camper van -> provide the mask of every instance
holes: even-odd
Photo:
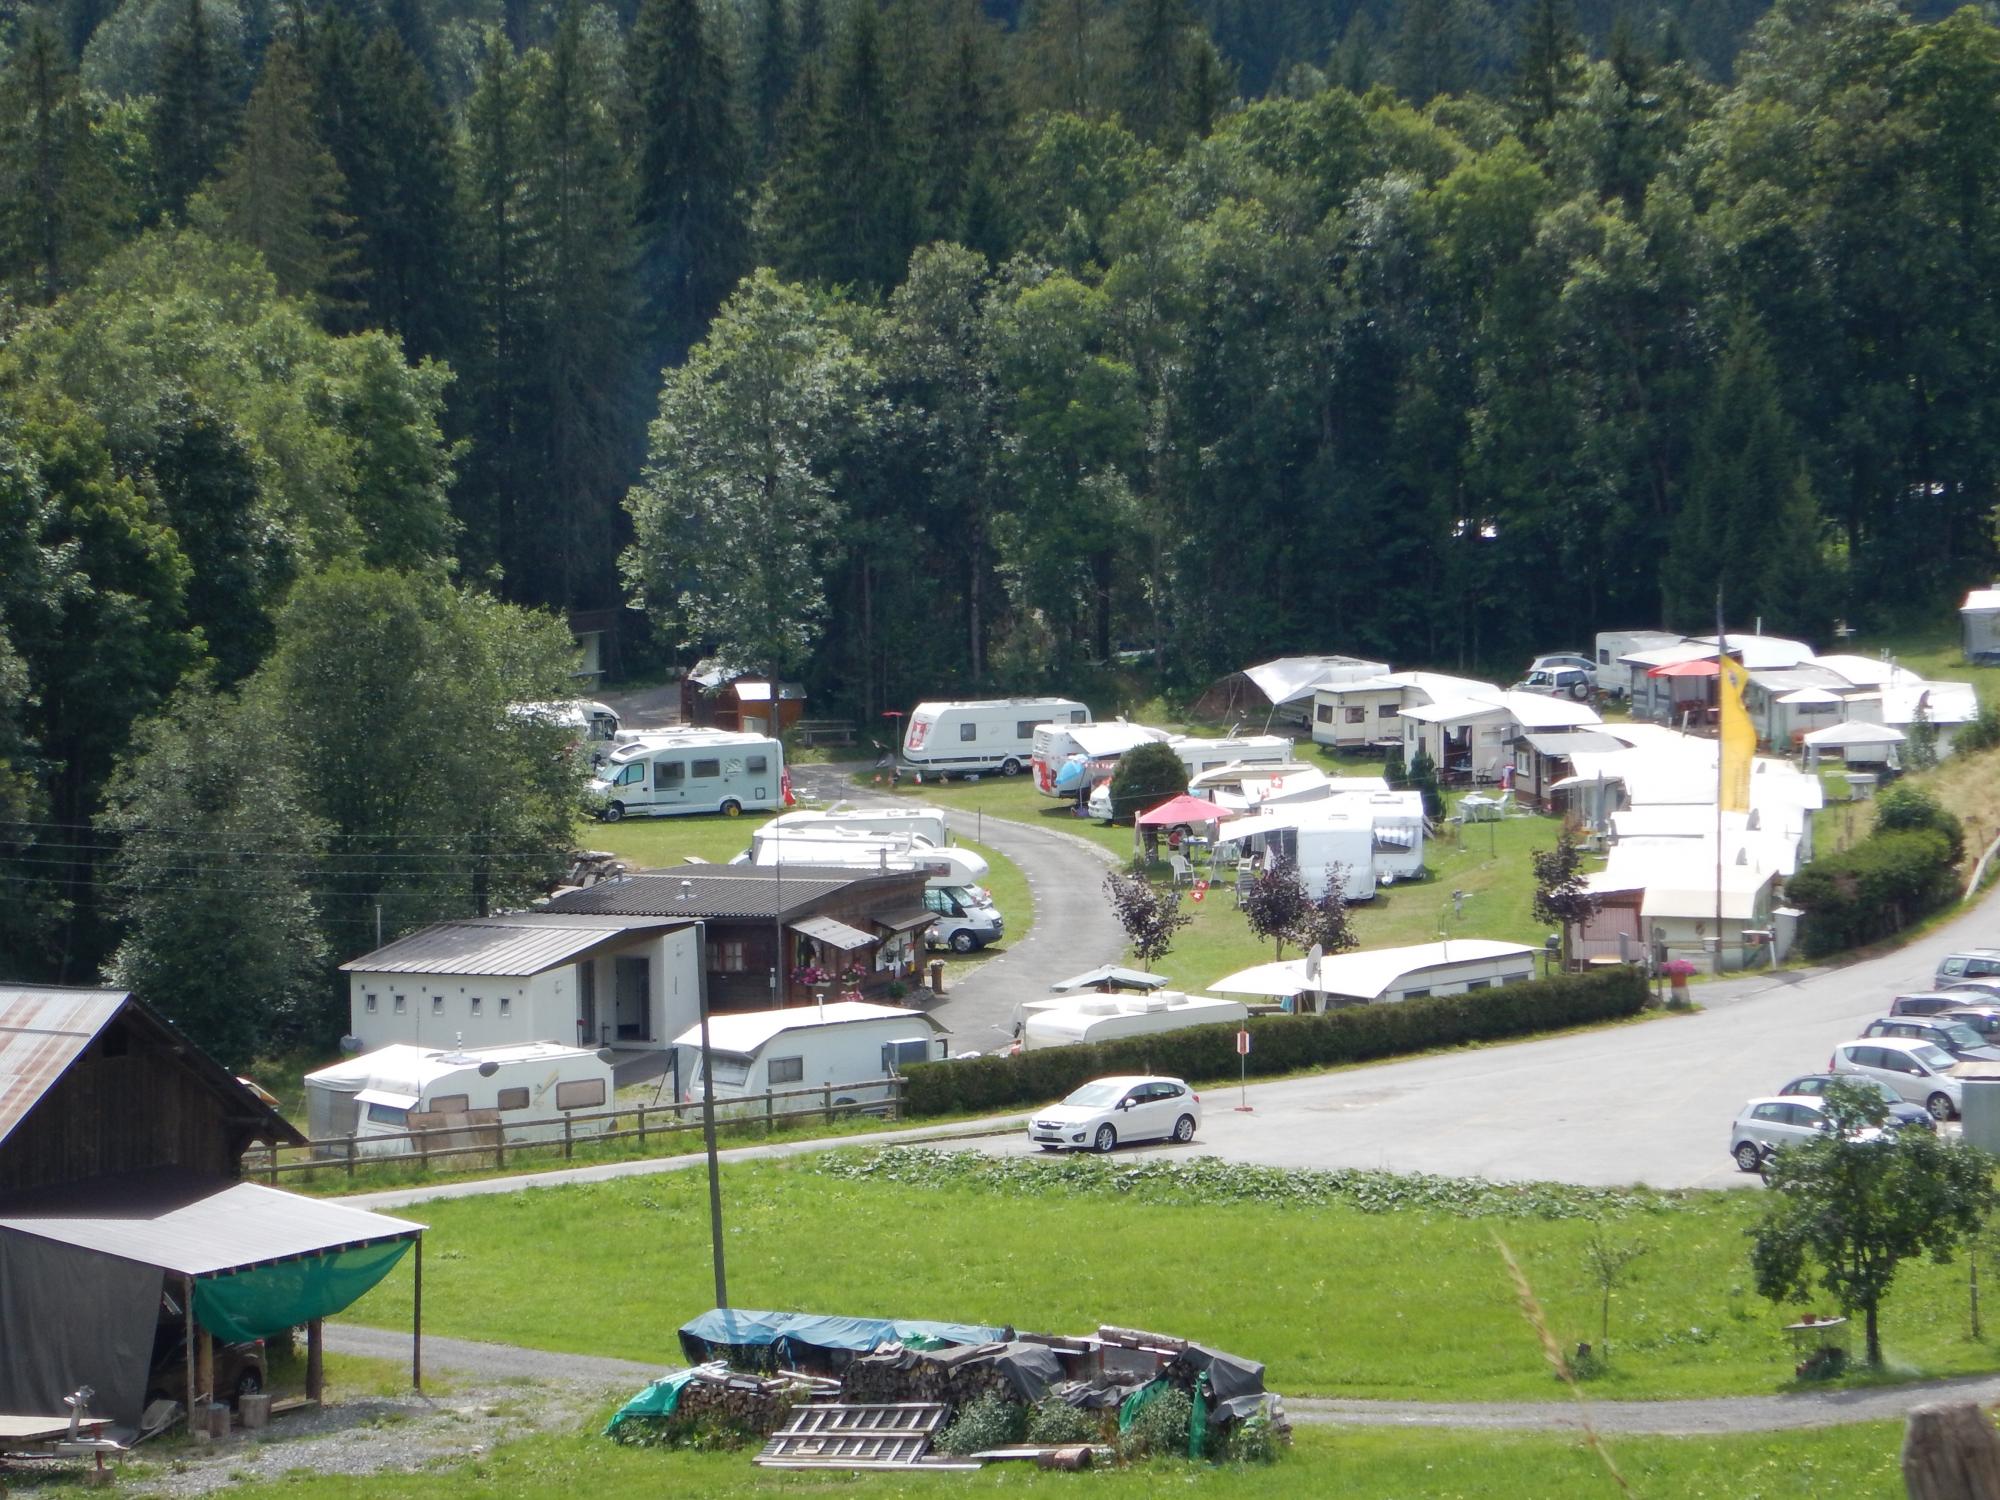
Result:
[[[1154,1034],[1204,1024],[1240,1023],[1248,1017],[1247,1007],[1239,1001],[1188,995],[1179,991],[1161,990],[1142,995],[1078,995],[1053,1004],[1040,1000],[1024,1003],[1020,1042],[1024,1051]]]
[[[519,717],[551,724],[569,731],[572,736],[572,750],[582,763],[594,769],[606,761],[621,736],[619,716],[605,704],[588,700],[519,703],[511,706],[510,712]]]
[[[915,772],[944,776],[995,771],[1007,776],[1018,774],[1032,762],[1035,728],[1046,723],[1087,724],[1093,720],[1089,708],[1078,701],[1058,698],[1016,698],[997,700],[920,703],[911,713],[902,746],[902,761]]]
[[[885,1103],[893,1091],[870,1082],[897,1076],[909,1062],[941,1059],[946,1055],[942,1027],[923,1012],[860,1001],[837,1002],[711,1016],[708,1029],[714,1096],[720,1104],[790,1089],[842,1085],[829,1101],[834,1107],[867,1108]],[[679,1076],[689,1081],[685,1097],[698,1102],[706,1088],[701,1063],[701,1030],[697,1025],[674,1039],[682,1054]],[[777,1101],[782,1109],[805,1101]]]
[[[779,740],[761,735],[725,732],[650,735],[620,746],[611,754],[589,788],[590,797],[602,820],[613,823],[624,817],[716,813],[734,817],[745,810],[765,810],[780,806],[783,798],[784,754]]]
[[[315,1142],[357,1136],[357,1153],[370,1156],[411,1154],[414,1143],[390,1138],[410,1131],[412,1113],[460,1114],[473,1110],[493,1110],[509,1143],[563,1138],[565,1114],[600,1112],[612,1107],[613,1085],[609,1054],[542,1041],[473,1048],[438,1049],[408,1044],[393,1044],[304,1075],[309,1135]],[[568,1126],[572,1135],[602,1133],[605,1120],[575,1120]]]
[[[949,818],[944,808],[922,805],[883,807],[853,807],[843,803],[824,809],[801,809],[785,813],[764,823],[764,829],[782,829],[788,837],[794,830],[809,838],[825,831],[917,837],[940,849],[952,843]]]

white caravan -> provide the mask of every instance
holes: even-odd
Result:
[[[1316,901],[1327,894],[1333,869],[1341,869],[1341,893],[1349,902],[1373,899],[1377,884],[1375,821],[1370,811],[1345,798],[1263,811],[1222,824],[1220,837],[1228,844],[1253,847],[1260,862],[1269,866],[1285,859],[1295,863],[1308,894]]]
[[[773,738],[752,733],[699,732],[651,735],[617,747],[588,789],[599,816],[609,823],[625,817],[718,813],[733,817],[746,810],[765,810],[781,806],[784,793],[783,745]]]
[[[550,724],[568,731],[572,735],[571,748],[580,763],[592,768],[602,766],[621,737],[619,715],[605,704],[590,700],[560,701],[520,703],[510,706],[509,712],[521,718]]]
[[[836,1107],[880,1106],[892,1091],[879,1081],[897,1076],[909,1062],[944,1058],[943,1028],[923,1012],[860,1001],[841,1002],[712,1015],[708,1025],[714,1096],[718,1102],[734,1102],[775,1091],[836,1086],[827,1102]],[[681,1050],[680,1078],[688,1080],[683,1097],[699,1102],[706,1088],[701,1065],[701,1030],[697,1025],[674,1039]],[[815,1101],[805,1096],[774,1102],[777,1111],[808,1106]]]
[[[1051,722],[1035,727],[1030,761],[1036,790],[1052,797],[1072,797],[1112,772],[1119,757],[1141,744],[1171,740],[1167,730],[1119,720],[1093,723]]]
[[[370,1156],[413,1154],[414,1143],[390,1138],[410,1131],[411,1113],[459,1114],[471,1110],[497,1110],[503,1135],[509,1143],[563,1138],[565,1115],[606,1111],[612,1106],[613,1084],[609,1054],[542,1041],[482,1047],[441,1049],[396,1043],[304,1075],[309,1137],[317,1142],[357,1136],[357,1153]],[[605,1120],[575,1120],[569,1126],[574,1136],[600,1134],[607,1128]]]
[[[1170,742],[1191,777],[1233,765],[1268,766],[1292,764],[1294,742],[1289,738],[1273,734],[1223,738],[1178,737]]]
[[[902,744],[902,761],[914,771],[942,776],[993,771],[1012,777],[1030,765],[1036,728],[1047,723],[1087,724],[1093,720],[1089,707],[1075,700],[1051,697],[969,701],[920,702],[911,713]]]
[[[1619,698],[1629,698],[1632,692],[1634,665],[1623,659],[1634,653],[1655,651],[1679,645],[1688,639],[1678,633],[1656,630],[1601,631],[1595,636],[1596,685],[1600,691]]]
[[[1053,1003],[1036,1000],[1019,1008],[1022,1051],[1155,1034],[1203,1024],[1242,1023],[1248,1016],[1247,1006],[1236,1001],[1162,990],[1142,995],[1077,995]]]
[[[805,836],[817,836],[823,832],[893,835],[920,839],[941,848],[952,843],[948,813],[943,808],[925,805],[882,807],[856,807],[843,803],[824,809],[801,809],[785,813],[762,824],[764,829],[783,829],[788,837],[794,830]]]

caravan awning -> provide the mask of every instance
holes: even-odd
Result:
[[[1415,849],[1417,841],[1417,831],[1412,827],[1399,827],[1377,824],[1374,830],[1374,840],[1376,844],[1405,849]]]
[[[809,917],[790,924],[797,932],[844,951],[852,951],[875,943],[877,939],[872,935],[832,918],[826,917]]]

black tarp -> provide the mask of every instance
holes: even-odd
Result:
[[[29,1416],[66,1417],[63,1398],[84,1384],[94,1388],[90,1413],[135,1426],[142,1413],[161,1304],[163,1273],[154,1267],[13,1231],[0,1230],[0,1411]]]
[[[1232,1420],[1246,1417],[1261,1408],[1264,1392],[1264,1365],[1197,1344],[1190,1344],[1173,1362],[1175,1366],[1186,1366],[1189,1372],[1186,1383],[1205,1371],[1208,1375],[1212,1410]]]

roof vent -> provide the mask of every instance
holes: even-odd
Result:
[[[693,885],[691,880],[683,878],[679,884],[679,893],[677,899],[681,901],[691,901],[693,897]]]

